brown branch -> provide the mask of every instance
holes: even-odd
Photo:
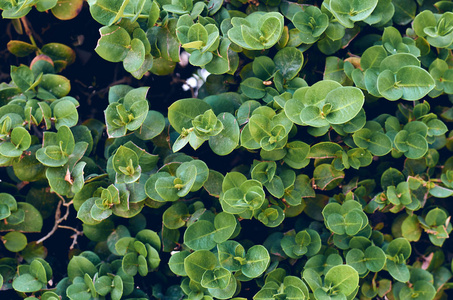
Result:
[[[70,236],[73,240],[73,241],[70,247],[70,250],[72,250],[77,243],[77,240],[78,236],[82,236],[83,235],[83,231],[79,231],[76,229],[72,227],[63,225],[58,225],[58,228],[62,228],[72,230],[75,232],[74,234]]]
[[[36,242],[37,244],[41,243],[45,240],[47,239],[57,230],[60,219],[61,220],[60,215],[61,217],[61,206],[63,202],[64,201],[60,201],[57,206],[57,208],[55,214],[55,222],[54,226],[50,232],[47,235],[40,239]]]
[[[62,221],[67,220],[68,216],[69,216],[70,206],[73,202],[72,199],[70,202],[66,203],[64,198],[60,195],[57,192],[56,195],[62,200],[58,203],[57,208],[55,214],[55,223],[53,227],[49,233],[47,235],[40,239],[36,242],[37,244],[41,243],[47,239],[54,234],[57,229],[58,229],[60,225],[59,225]],[[62,205],[66,207],[66,211],[62,218],[61,216],[61,207]]]

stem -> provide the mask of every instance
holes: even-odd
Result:
[[[33,45],[38,48],[36,43],[33,37],[34,36],[30,34],[29,37],[30,40],[32,44]]]
[[[62,228],[71,230],[75,232],[71,237],[73,240],[73,241],[70,247],[70,250],[72,250],[77,243],[77,240],[78,236],[82,236],[83,235],[83,231],[79,231],[76,229],[72,227],[63,225],[58,225],[58,228]]]
[[[442,180],[441,179],[433,178],[434,179],[429,179],[429,181],[434,182],[442,182]]]
[[[135,14],[131,14],[123,13],[123,15],[121,16],[126,17],[133,17],[137,16]],[[149,18],[149,15],[141,14],[137,17],[140,18]]]
[[[60,218],[61,214],[61,206],[63,202],[64,201],[60,201],[58,204],[55,214],[55,222],[54,226],[50,232],[45,236],[37,241],[36,243],[39,244],[41,243],[53,235],[53,233],[57,230],[58,226],[61,221],[59,221],[63,218]]]
[[[30,28],[27,18],[25,16],[20,18],[21,22],[22,21],[23,26],[25,30],[25,32],[28,36],[33,46],[35,46],[37,49],[37,51],[36,51],[38,55],[42,53],[41,52],[37,45],[33,36],[32,31]]]
[[[61,200],[58,204],[55,214],[55,223],[52,229],[47,235],[40,239],[36,242],[37,244],[41,243],[47,239],[54,234],[57,229],[58,229],[60,225],[59,225],[62,221],[67,220],[68,216],[69,216],[70,206],[73,202],[74,201],[71,201],[67,203],[65,203],[65,199],[60,195],[56,192],[57,195]],[[66,211],[64,216],[60,218],[61,214],[61,207],[62,205],[66,207]]]

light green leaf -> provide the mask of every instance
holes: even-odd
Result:
[[[359,277],[358,273],[355,269],[348,265],[340,265],[332,267],[327,273],[326,272],[324,285],[328,287],[331,291],[336,291],[343,294],[348,297],[352,295],[357,291],[356,289],[358,285],[359,281]]]

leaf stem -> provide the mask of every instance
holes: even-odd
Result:
[[[41,54],[41,52],[39,48],[36,43],[29,25],[27,18],[25,16],[20,18],[21,22],[22,21],[23,26],[25,30],[25,32],[28,36],[33,46],[35,46],[37,49],[37,54]]]
[[[123,15],[121,16],[126,17],[133,17],[137,16],[135,14],[131,14],[123,13]],[[141,14],[137,17],[140,18],[149,18],[149,15]]]

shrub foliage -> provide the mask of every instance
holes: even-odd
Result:
[[[338,300],[361,299],[447,299],[452,277],[451,221],[453,186],[453,53],[453,1],[408,0],[336,0],[291,2],[284,0],[88,0],[0,0],[4,25],[10,22],[21,38],[8,41],[7,50],[29,64],[10,65],[10,78],[0,84],[0,163],[4,177],[0,183],[0,228],[3,245],[0,254],[0,289],[28,299],[256,299]],[[71,47],[57,42],[38,43],[26,15],[34,8],[41,12],[49,11],[60,20],[76,19],[81,9],[99,23],[99,39],[92,54],[121,65],[131,78],[130,84],[115,84],[105,93],[104,120],[85,117],[83,99],[71,96],[71,81],[63,74],[70,74],[77,55]],[[146,77],[169,76],[184,67],[182,52],[195,72],[204,69],[209,75],[201,85],[194,88],[192,98],[175,99],[167,109],[153,109],[153,89],[142,84]],[[52,235],[67,230],[73,234],[69,257]]]

